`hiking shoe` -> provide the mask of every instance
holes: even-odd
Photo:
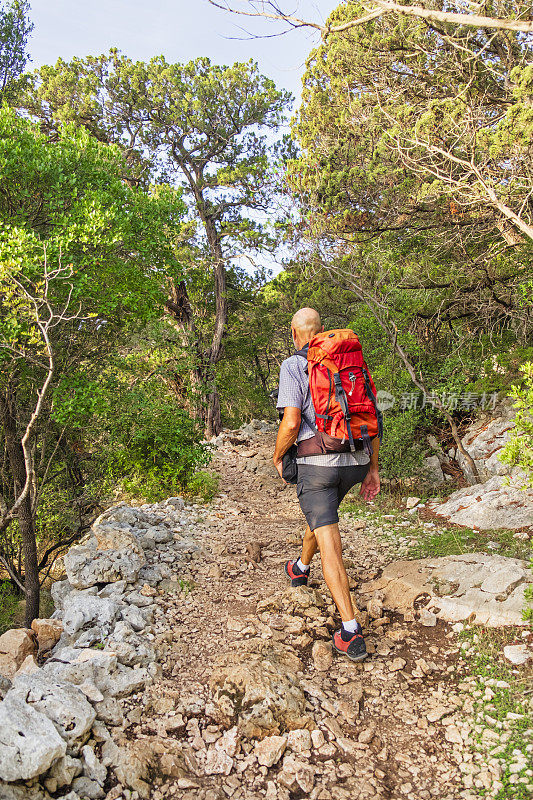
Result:
[[[300,570],[297,566],[297,562],[294,560],[288,560],[285,565],[285,571],[288,577],[291,579],[291,587],[306,586],[308,581],[309,573],[305,573]]]
[[[364,660],[368,655],[364,639],[359,625],[358,631],[354,633],[348,641],[344,641],[341,635],[341,630],[335,632],[332,641],[334,650],[343,655],[345,655],[351,660],[356,662]]]

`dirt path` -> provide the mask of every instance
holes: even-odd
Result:
[[[154,800],[174,796],[189,800],[215,800],[219,798],[285,800],[307,797],[320,799],[393,798],[452,800],[469,797],[459,778],[472,756],[462,742],[466,732],[460,708],[463,702],[454,674],[455,648],[447,626],[424,628],[416,622],[382,616],[379,607],[361,615],[371,657],[359,665],[330,654],[329,641],[338,621],[321,575],[318,559],[312,569],[311,592],[290,589],[282,569],[286,559],[297,555],[302,519],[294,492],[273,478],[269,462],[273,439],[266,435],[246,446],[228,444],[218,451],[215,466],[222,476],[221,494],[200,523],[205,529],[200,549],[189,565],[194,588],[161,597],[157,631],[169,640],[161,679],[149,689],[142,715],[133,701],[125,734],[130,741],[149,742],[160,754],[151,796]],[[361,529],[359,522],[342,520],[341,529],[356,601],[358,583],[373,576],[391,558],[382,552],[370,528]],[[262,549],[259,563],[252,563],[246,549],[257,558],[257,544]],[[287,727],[299,729],[287,737]]]

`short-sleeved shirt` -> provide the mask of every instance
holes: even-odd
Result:
[[[299,355],[293,355],[282,362],[280,370],[277,408],[293,407],[301,409],[302,419],[296,442],[303,441],[310,438],[314,435],[314,431],[309,422],[314,424],[315,416],[309,385],[307,360]],[[355,464],[363,465],[369,463],[369,456],[361,450],[354,453],[332,453],[298,457],[298,463],[320,466],[351,466]]]

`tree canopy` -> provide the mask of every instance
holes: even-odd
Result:
[[[2,224],[0,231],[0,415],[4,433],[0,477],[0,560],[13,579],[23,585],[17,558],[21,546],[25,554],[25,585],[28,621],[38,613],[39,566],[35,537],[43,496],[53,487],[62,498],[70,494],[74,507],[83,487],[67,480],[57,462],[68,463],[72,443],[79,436],[78,429],[98,413],[106,361],[116,355],[117,340],[161,313],[168,274],[180,275],[172,244],[186,209],[178,191],[165,185],[148,192],[126,185],[127,166],[118,147],[99,143],[82,128],[64,127],[54,141],[5,106],[0,112],[0,217]]]
[[[207,433],[219,432],[221,424],[220,409],[216,380],[216,366],[222,355],[228,315],[227,293],[227,270],[231,259],[273,246],[272,231],[265,218],[273,193],[271,166],[275,151],[264,131],[278,129],[290,98],[288,93],[277,90],[271,80],[261,75],[253,62],[220,67],[203,57],[187,64],[169,64],[161,55],[147,63],[134,62],[112,50],[111,55],[56,63],[56,67],[43,67],[36,76],[34,87],[24,104],[51,132],[70,120],[82,125],[100,140],[118,143],[124,148],[130,163],[137,164],[138,181],[148,174],[180,181],[197,227],[199,254],[203,251],[210,265],[214,283],[215,306],[209,345],[200,342],[194,318],[177,310],[177,286],[172,286],[168,309],[177,323],[187,329],[197,352],[193,375],[201,406],[205,408]]]
[[[29,18],[29,3],[25,0],[4,0],[0,5],[0,101],[13,99],[19,87],[20,79],[28,61],[27,48],[28,39],[33,29],[33,24]]]

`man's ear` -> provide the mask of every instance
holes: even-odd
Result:
[[[320,331],[320,332],[324,332],[325,328],[324,325],[322,325]]]

